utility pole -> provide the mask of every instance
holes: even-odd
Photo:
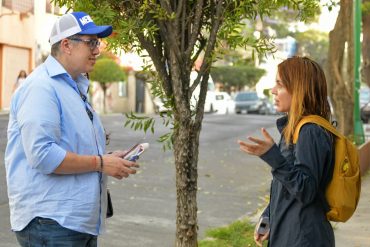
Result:
[[[360,117],[359,96],[359,90],[361,85],[360,81],[360,77],[361,45],[360,39],[361,31],[361,21],[362,23],[361,14],[361,0],[355,0],[354,9],[354,41],[355,61],[354,74],[355,78],[354,83],[354,137],[355,144],[359,145],[364,143],[364,134],[363,125]]]

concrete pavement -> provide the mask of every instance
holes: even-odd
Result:
[[[333,223],[336,242],[337,247],[370,247],[370,174],[369,170],[362,178],[361,188],[361,192],[359,204],[354,214],[347,222],[343,223]],[[370,140],[370,124],[364,124],[364,131],[367,143]]]
[[[370,177],[368,173],[362,180],[362,186],[361,195],[358,207],[356,211],[352,217],[347,222],[343,223],[334,223],[335,231],[336,247],[370,247]]]
[[[172,177],[162,182],[165,178],[164,173],[170,166],[165,169],[156,162],[147,162],[151,164],[143,164],[142,169],[146,176],[139,174],[135,178],[126,181],[118,187],[119,182],[112,188],[115,196],[114,201],[117,210],[116,215],[110,222],[110,232],[102,238],[101,246],[127,246],[132,247],[130,243],[136,242],[136,246],[159,246],[151,242],[141,242],[137,235],[139,233],[148,235],[147,241],[153,238],[160,238],[164,240],[173,239],[174,231],[163,231],[159,229],[173,229],[174,221],[165,219],[175,219],[172,212],[169,218],[164,211],[173,211],[176,205],[166,203],[167,210],[160,208],[154,208],[145,218],[130,214],[130,201],[139,201],[146,204],[163,200],[156,192],[165,187],[170,188],[169,184],[173,184]],[[236,184],[239,180],[234,177],[241,174],[241,170],[236,170],[228,176],[223,169],[222,174],[216,174],[220,170],[215,161],[208,161],[215,169],[211,171],[200,165],[200,185],[202,189],[199,196],[200,200],[199,207],[207,210],[200,213],[200,224],[203,232],[206,227],[213,227],[221,224],[226,221],[220,218],[237,219],[234,215],[228,215],[215,211],[205,205],[220,205],[223,201],[207,201],[202,198],[212,196],[211,187],[217,185],[218,190],[214,197],[220,199],[228,195],[235,206],[228,209],[230,213],[246,206],[239,203],[240,191],[244,194],[248,191],[248,197],[242,199],[254,204],[255,197],[249,198],[249,195],[259,187],[262,194],[268,193],[269,183],[267,176],[269,173],[264,165],[250,171],[251,174],[259,174],[266,183],[257,184],[248,180],[242,182],[249,184],[248,189]],[[365,175],[363,179],[361,196],[358,208],[350,220],[345,223],[334,223],[336,243],[336,247],[370,247],[370,175]],[[0,246],[13,247],[17,246],[14,236],[9,229],[9,213],[7,201],[0,201],[0,240]],[[6,138],[6,124],[0,121],[0,150],[4,151],[5,145],[4,138]],[[228,158],[232,166],[221,164],[228,167],[229,171],[246,156],[232,157],[240,153],[232,153]],[[145,183],[149,173],[155,176],[159,185],[153,187],[153,181],[150,186]],[[0,198],[6,198],[6,188],[5,181],[0,179]],[[118,146],[126,146],[130,143],[121,143],[128,136],[113,138],[113,143]],[[122,242],[122,233],[128,234],[132,236],[132,241]],[[174,193],[170,191],[162,194],[172,198],[169,202],[175,202]],[[121,196],[127,200],[121,199],[120,193],[122,186],[126,186],[126,192]],[[155,158],[149,151],[145,157],[148,161]],[[277,132],[273,133],[275,128],[270,126],[269,131],[275,138]],[[208,186],[205,180],[215,180],[215,184]],[[143,210],[136,203],[134,212]],[[122,122],[110,122],[116,126],[121,126]],[[135,191],[144,190],[145,197]],[[219,187],[223,184],[231,183],[233,187],[227,186]],[[231,192],[229,188],[237,189],[238,193]],[[365,127],[366,133],[370,134],[370,128]],[[5,177],[4,173],[0,170],[0,177]],[[163,246],[171,246],[167,240]],[[228,180],[219,180],[226,175]],[[161,160],[171,159],[168,157],[162,157]],[[259,159],[255,159],[255,163],[259,163]],[[250,205],[253,209],[257,205]],[[210,217],[212,221],[205,221]],[[149,192],[154,195],[149,197]],[[261,207],[260,200],[257,204]],[[153,217],[160,212],[159,216]]]
[[[253,215],[257,209],[264,203],[264,195],[268,194],[271,177],[268,167],[258,158],[246,155],[239,150],[237,140],[243,138],[247,135],[253,135],[260,126],[264,126],[270,130],[273,126],[275,116],[241,115],[230,115],[226,116],[207,114],[203,122],[198,167],[198,213],[199,239],[204,238],[204,233],[207,229],[226,225],[242,217]],[[155,141],[159,136],[165,134],[168,130],[160,126],[162,121],[158,119],[155,134],[147,133],[146,140],[151,146],[139,160],[140,168],[135,176],[123,180],[109,179],[109,187],[111,191],[115,215],[107,221],[107,233],[99,238],[99,246],[110,247],[142,247],[146,246],[163,247],[170,247],[174,246],[176,220],[176,200],[175,169],[172,152],[162,152],[162,144]],[[108,151],[126,148],[143,137],[143,133],[131,131],[123,128],[124,118],[121,114],[101,116],[105,127],[111,134],[111,141],[108,147]],[[14,234],[10,232],[9,219],[9,210],[7,202],[4,164],[0,161],[0,196],[0,218],[0,247],[17,247]],[[0,115],[0,129],[3,133],[0,143],[0,160],[3,160],[6,138],[7,115]]]

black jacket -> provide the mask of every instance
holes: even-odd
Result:
[[[270,229],[269,246],[274,247],[330,247],[335,246],[334,234],[330,223],[326,218],[326,214],[327,204],[325,200],[325,188],[331,179],[334,165],[334,152],[333,137],[324,129],[318,125],[309,123],[305,125],[301,128],[297,144],[287,146],[282,134],[279,144],[274,146],[260,157],[271,166],[273,178],[271,185],[270,198],[270,202],[263,215],[269,217]],[[287,117],[283,117],[277,120],[277,126],[281,134],[287,122]]]

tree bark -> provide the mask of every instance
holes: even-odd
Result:
[[[106,83],[100,83],[101,89],[102,87],[103,95],[103,112],[105,115],[106,111],[106,95],[107,87]]]
[[[199,134],[200,132],[199,127],[194,126],[193,121],[190,119],[181,118],[182,123],[175,132],[174,139],[174,150],[176,169],[176,188],[177,192],[176,225],[177,225],[176,232],[176,247],[193,247],[198,246],[197,241],[197,233],[198,229],[197,220],[197,181],[198,175],[197,170],[199,139]]]
[[[363,60],[362,67],[362,81],[370,87],[370,10],[367,10],[363,12],[362,17],[362,32],[363,36],[362,47],[362,56]],[[363,0],[363,4],[365,5],[369,5],[370,7],[370,0]]]
[[[354,99],[353,95],[354,85],[354,74],[353,65],[354,61],[353,38],[353,0],[340,0],[340,9],[334,29],[329,34],[328,74],[328,82],[329,96],[331,97],[334,108],[336,120],[337,120],[339,129],[344,135],[348,136],[353,134],[353,117]]]

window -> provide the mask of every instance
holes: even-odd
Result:
[[[23,13],[34,13],[34,0],[2,0],[2,5],[5,7],[11,9],[9,10],[17,11]]]
[[[119,81],[121,82],[118,82],[118,93],[119,97],[125,97],[129,96],[127,94],[127,83],[123,81]]]

